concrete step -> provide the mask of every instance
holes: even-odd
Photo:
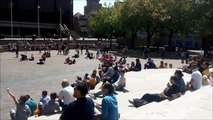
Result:
[[[139,108],[138,108],[130,113],[125,114],[122,116],[121,114],[121,119],[142,119],[140,118],[149,119],[211,119],[213,118],[212,115],[212,87],[210,86],[206,86],[197,91],[193,92],[189,92],[183,96],[179,98],[172,101],[170,101],[166,100],[159,103],[155,103],[155,102],[148,104]],[[196,114],[199,113],[201,114]]]
[[[153,102],[138,108],[132,107],[128,100],[135,98],[140,98],[145,93],[160,93],[166,86],[169,80],[170,76],[174,74],[175,69],[160,69],[156,70],[143,70],[140,72],[130,72],[125,75],[127,80],[127,85],[126,89],[130,92],[122,93],[124,92],[117,92],[116,98],[117,97],[120,116],[120,119],[124,120],[135,119],[192,119],[213,119],[212,113],[213,89],[210,85],[193,92],[187,92],[179,98],[172,101],[165,100],[159,103]],[[42,116],[37,118],[32,117],[28,120],[58,120],[60,114],[49,116]],[[184,78],[185,82],[189,81],[191,76],[184,73]],[[96,102],[101,103],[102,98],[97,98]],[[93,91],[100,91],[99,86]]]

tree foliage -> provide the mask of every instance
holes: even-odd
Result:
[[[89,18],[89,28],[102,36],[108,37],[113,35],[115,33],[119,33],[123,32],[128,33],[132,36],[131,42],[131,46],[134,47],[134,42],[136,37],[139,30],[145,32],[147,36],[147,46],[150,47],[150,42],[153,36],[154,35],[161,32],[167,32],[169,39],[168,44],[171,45],[171,41],[174,34],[184,35],[191,34],[197,34],[201,36],[211,35],[212,37],[213,31],[213,0],[123,0],[123,2],[114,6],[107,6],[91,14]]]

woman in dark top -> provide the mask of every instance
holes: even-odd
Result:
[[[178,79],[177,78],[176,76],[171,76],[170,80],[171,84],[171,86],[167,87],[162,93],[152,94],[148,93],[143,95],[141,99],[133,99],[133,101],[129,100],[130,103],[137,107],[144,105],[148,103],[156,101],[156,102],[160,102],[166,99],[172,99],[176,98],[179,94],[180,93],[180,89],[178,85],[177,84]]]
[[[136,63],[134,67],[131,69],[129,70],[132,71],[141,71],[141,64],[139,59],[136,59]]]

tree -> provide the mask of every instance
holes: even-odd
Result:
[[[143,9],[145,9],[143,14],[144,14],[143,18],[144,18],[142,26],[142,30],[146,31],[147,35],[147,46],[149,49],[151,42],[151,40],[154,34],[161,31],[162,29],[162,24],[167,18],[166,12],[165,9],[165,4],[162,4],[166,1],[164,0],[144,0],[144,2],[140,3],[144,5]]]
[[[166,32],[169,37],[168,44],[171,48],[171,42],[174,35],[177,34],[181,36],[191,34],[198,34],[201,36],[212,36],[213,26],[213,0],[124,0],[123,4],[118,4],[114,6],[106,6],[98,11],[91,14],[89,18],[89,28],[94,31],[98,34],[105,37],[110,38],[114,35],[122,35],[118,33],[126,33],[131,34],[131,43],[130,45],[133,49],[135,45],[135,40],[137,36],[137,32],[140,30],[146,32],[147,38],[146,36],[147,42],[147,47],[149,47],[152,39],[154,35],[157,35],[162,32]]]
[[[112,39],[113,34],[118,33],[121,31],[120,18],[120,12],[121,6],[111,7],[113,6],[106,6],[97,11],[92,13],[89,18],[89,28],[97,34],[103,37],[109,38],[110,42],[111,44],[112,43],[111,39]],[[110,49],[112,46],[110,43]]]
[[[204,50],[208,50],[213,44],[208,40],[213,40],[213,9],[213,1],[211,0],[196,0],[194,3],[194,10],[193,14],[194,18],[194,23],[196,23],[193,28],[196,33],[198,33],[202,40],[202,47]]]
[[[130,47],[133,48],[134,48],[135,40],[136,36],[137,38],[137,33],[141,28],[141,22],[139,21],[143,20],[140,18],[142,18],[140,13],[141,11],[139,9],[140,7],[138,3],[141,1],[138,0],[126,0],[124,3],[122,8],[121,9],[121,19],[122,23],[121,21],[122,29],[123,29],[127,32],[130,32],[131,34],[131,42]]]
[[[126,0],[123,7],[122,12],[122,21],[124,29],[125,29],[131,32],[132,37],[131,42],[131,46],[134,47],[134,41],[137,36],[137,32],[140,30],[145,31],[147,34],[147,47],[149,47],[151,42],[152,37],[156,32],[160,31],[161,23],[166,19],[164,7],[162,3],[165,1],[163,0]]]

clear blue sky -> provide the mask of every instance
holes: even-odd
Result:
[[[84,14],[84,7],[86,4],[86,0],[74,0],[74,9],[73,13],[76,14],[74,13],[81,12],[79,13]],[[103,6],[104,3],[107,3],[107,6],[110,2],[110,4],[114,4],[114,1],[116,0],[100,0],[100,2]]]

